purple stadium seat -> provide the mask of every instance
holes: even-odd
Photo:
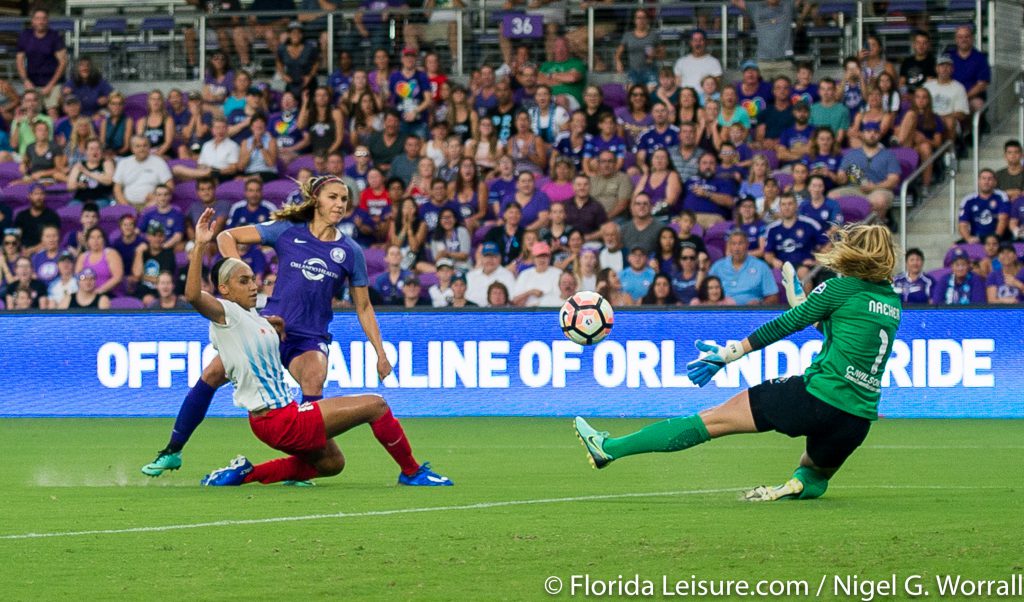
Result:
[[[436,273],[423,273],[418,275],[421,285],[421,297],[425,299],[429,299],[429,288],[439,282]]]
[[[364,249],[364,256],[367,266],[367,271],[370,273],[379,273],[384,271],[388,268],[385,260],[386,250],[379,248],[372,247]],[[371,277],[371,283],[373,280]]]
[[[892,149],[899,162],[901,170],[901,181],[905,179],[918,167],[920,160],[918,153],[913,149],[900,147]]]
[[[125,112],[134,111],[138,114],[144,116],[147,111],[148,93],[138,93],[127,96],[125,100]]]
[[[62,207],[70,202],[73,197],[72,193],[68,191],[66,185],[62,183],[57,183],[46,187],[46,203],[49,208],[57,208]]]
[[[171,159],[167,161],[169,168],[173,170],[173,167],[180,165],[191,168],[195,168],[197,165],[196,161],[189,159]]]
[[[793,183],[794,179],[792,174],[786,172],[778,171],[774,171],[772,176],[778,184],[781,191],[783,191]]]
[[[719,241],[712,244],[706,244],[709,258],[712,263],[720,259],[725,256],[724,245],[724,241]]]
[[[724,250],[724,242],[728,233],[733,229],[734,225],[733,221],[727,221],[712,225],[703,236],[705,242],[708,246],[713,242],[721,244]]]
[[[218,185],[216,192],[217,198],[231,203],[244,199],[245,184],[245,180],[230,180]]]
[[[984,245],[980,243],[971,243],[967,244],[953,245],[947,252],[942,263],[944,267],[949,267],[952,262],[954,250],[961,249],[967,253],[969,258],[972,263],[976,263],[986,258],[986,254],[984,249]]]
[[[195,181],[176,182],[172,194],[172,202],[177,206],[181,208],[186,208],[194,201],[198,200]]]
[[[482,243],[484,238],[489,230],[495,226],[492,225],[486,225],[477,229],[474,233],[472,239],[472,247],[475,249]]]
[[[133,297],[115,297],[110,300],[110,309],[144,309],[144,306],[141,300]]]
[[[56,212],[62,219],[67,218],[74,220],[77,224],[82,211],[82,205],[77,203],[67,205],[56,210]]]
[[[788,298],[786,294],[785,289],[782,283],[782,274],[780,269],[772,269],[772,273],[778,289],[778,296],[780,304],[788,306]]]
[[[1014,243],[1014,245],[1018,258],[1024,259],[1024,243],[1021,243],[1017,242],[1019,243]]]
[[[265,199],[279,206],[283,204],[288,196],[290,194],[298,189],[298,185],[293,181],[289,179],[280,179],[266,183],[263,190]]]
[[[627,102],[626,92],[624,86],[620,83],[607,83],[600,86],[606,104],[614,110],[615,109],[626,106]]]
[[[353,167],[356,163],[354,155],[348,154],[343,158],[344,166],[347,169]]]
[[[293,178],[297,177],[299,170],[303,168],[314,169],[314,159],[312,155],[301,155],[293,160],[287,167],[287,176]]]
[[[1,298],[0,301],[0,310],[4,310],[5,309],[5,305],[3,300]]]
[[[21,173],[19,167],[20,164],[16,162],[6,162],[4,163],[0,163],[0,180],[4,185],[7,183],[21,178]]]
[[[180,251],[175,253],[175,257],[176,269],[180,270],[189,264],[189,257],[188,253],[184,251]]]
[[[866,198],[859,196],[846,196],[838,198],[838,201],[846,223],[853,223],[861,221],[870,215],[871,209],[870,204]]]
[[[770,170],[776,170],[779,166],[779,162],[777,154],[772,150],[759,150],[754,153],[754,155],[763,155],[768,161]]]
[[[937,286],[948,278],[951,273],[951,269],[947,268],[939,268],[941,269],[932,270],[926,273],[931,277]]]
[[[28,205],[29,184],[25,183],[16,183],[5,186],[0,193],[0,200],[10,205]]]
[[[105,207],[100,209],[100,226],[106,232],[116,231],[118,227],[118,223],[123,215],[135,215],[136,211],[133,207],[122,205],[113,205],[115,206]]]

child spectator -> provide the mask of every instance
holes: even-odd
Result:
[[[137,283],[135,294],[147,306],[158,298],[157,286],[159,275],[163,272],[174,272],[176,265],[174,252],[164,246],[165,238],[165,231],[160,222],[151,222],[146,230],[147,240],[136,248],[136,253],[132,270],[134,279]]]

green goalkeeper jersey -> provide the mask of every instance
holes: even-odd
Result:
[[[754,349],[761,349],[816,322],[824,336],[823,347],[804,374],[808,392],[821,400],[850,414],[873,420],[877,419],[882,377],[902,317],[900,299],[889,283],[871,283],[854,278],[840,277],[827,280],[814,289],[804,302],[758,328],[748,339]]]

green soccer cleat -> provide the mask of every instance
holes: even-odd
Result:
[[[605,439],[609,436],[609,432],[597,431],[592,427],[581,417],[576,417],[574,421],[575,431],[579,439],[587,450],[588,454],[588,460],[595,469],[600,469],[604,467],[615,459],[603,450],[603,444]]]
[[[774,487],[760,486],[746,492],[743,497],[744,501],[755,502],[760,502],[775,501],[783,499],[795,499],[799,497],[804,488],[803,483],[798,479],[792,478],[782,485]]]
[[[159,477],[164,471],[171,470],[178,470],[182,465],[181,452],[169,452],[161,450],[154,461],[142,467],[141,472],[146,475],[152,477]]]

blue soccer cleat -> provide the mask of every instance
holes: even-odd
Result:
[[[161,450],[154,461],[142,467],[141,472],[146,475],[152,477],[159,477],[164,471],[173,470],[178,470],[182,465],[181,452],[169,452],[165,450]]]
[[[201,486],[237,486],[242,484],[246,476],[253,471],[253,465],[246,457],[239,455],[231,461],[227,467],[216,470],[203,477],[201,481]]]
[[[438,474],[431,470],[429,462],[424,462],[415,474],[407,476],[403,472],[398,476],[398,485],[431,487],[440,486],[453,486],[454,484],[449,478]]]
[[[577,436],[588,452],[588,460],[595,469],[600,469],[604,467],[615,459],[604,450],[603,447],[604,440],[608,437],[609,433],[604,431],[599,432],[592,427],[581,417],[576,417],[574,423]]]

